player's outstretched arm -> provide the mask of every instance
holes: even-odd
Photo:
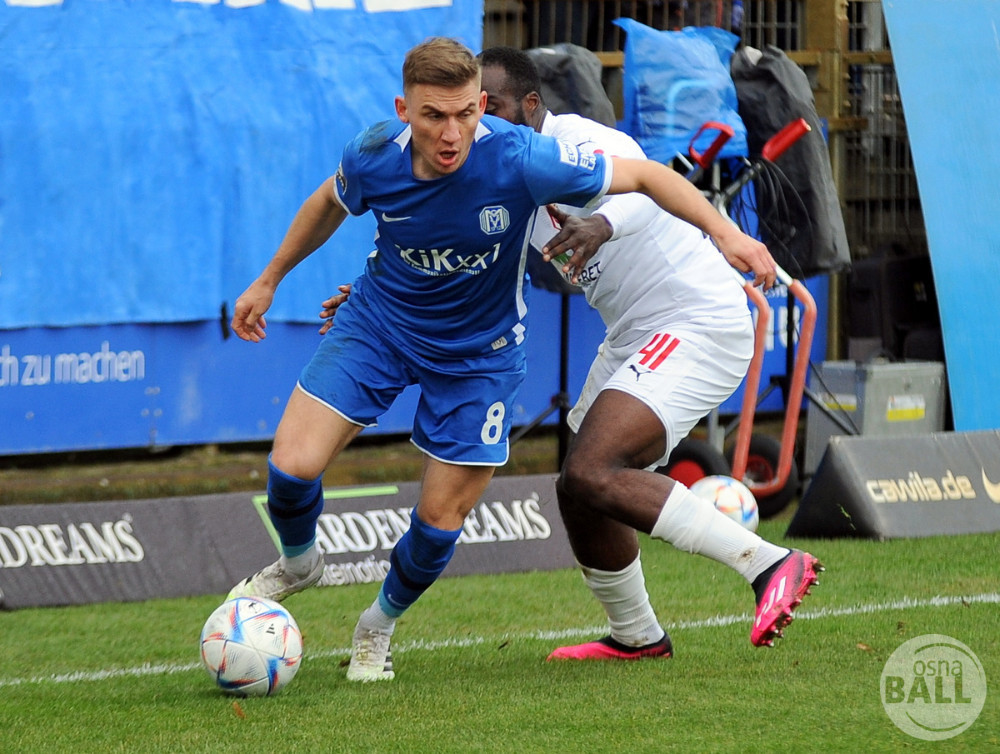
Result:
[[[776,264],[764,244],[746,235],[728,218],[719,213],[694,185],[681,175],[667,166],[651,160],[636,160],[613,157],[613,175],[609,193],[614,194],[638,191],[652,198],[661,208],[697,227],[710,236],[731,265],[742,272],[753,272],[755,285],[763,284],[765,291],[774,284],[776,277]]]
[[[336,200],[333,193],[333,179],[329,178],[302,204],[277,251],[260,275],[236,301],[231,326],[232,330],[243,340],[258,342],[265,337],[266,322],[264,315],[271,305],[275,291],[283,278],[299,263],[327,241],[347,216],[347,212]]]

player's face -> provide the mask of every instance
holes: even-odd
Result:
[[[396,111],[401,121],[411,126],[411,144],[414,175],[419,178],[435,178],[455,172],[463,165],[469,154],[475,133],[486,105],[486,94],[481,91],[478,81],[473,80],[461,87],[445,87],[419,84],[411,86],[404,97],[396,97]]]
[[[485,66],[482,72],[482,88],[487,93],[486,113],[503,119],[516,125],[529,125],[522,100],[517,99],[506,91],[507,78],[504,69],[498,66]]]

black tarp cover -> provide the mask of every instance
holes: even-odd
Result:
[[[742,47],[731,59],[731,73],[736,86],[740,115],[747,127],[749,152],[753,156],[759,155],[765,142],[785,125],[799,117],[805,118],[812,129],[787,151],[776,163],[802,202],[788,198],[786,207],[794,234],[784,239],[795,264],[787,266],[777,253],[778,260],[794,277],[809,277],[817,274],[843,271],[850,266],[850,253],[839,198],[833,179],[828,149],[808,79],[803,70],[777,47],[767,46],[763,51]]]

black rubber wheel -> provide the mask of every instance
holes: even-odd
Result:
[[[704,477],[714,475],[731,475],[731,466],[723,454],[706,442],[692,438],[685,438],[674,449],[670,455],[667,464],[657,469],[658,473],[666,475],[688,487]]]
[[[787,480],[782,488],[768,496],[760,496],[755,489],[771,483],[777,478],[777,472],[781,449],[781,443],[770,435],[752,434],[750,440],[747,463],[744,481],[756,497],[760,518],[764,519],[772,517],[783,511],[799,492],[800,484],[800,477],[796,462],[793,457]],[[732,445],[726,452],[727,462],[731,467],[735,449]]]

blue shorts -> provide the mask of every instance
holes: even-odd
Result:
[[[511,428],[515,399],[525,375],[525,355],[522,347],[509,347],[485,356],[447,360],[430,358],[412,352],[386,335],[386,327],[374,325],[368,309],[351,298],[337,310],[335,322],[300,375],[299,387],[350,421],[361,426],[374,426],[403,389],[414,383],[422,389],[414,419],[412,442],[431,457],[452,464],[498,466],[507,462],[509,451],[508,435]]]

